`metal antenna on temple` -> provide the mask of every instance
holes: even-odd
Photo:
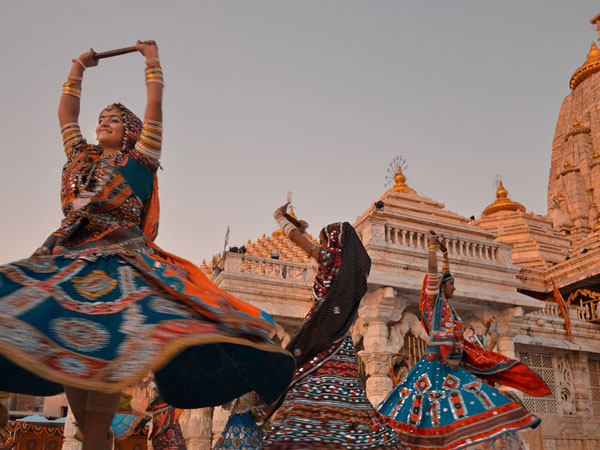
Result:
[[[494,189],[498,189],[500,184],[502,181],[502,176],[499,174],[497,174],[494,179],[493,182],[493,187]]]
[[[390,163],[388,167],[385,179],[384,187],[386,187],[394,181],[395,181],[395,177],[398,173],[399,168],[403,173],[409,168],[406,162],[406,158],[398,154]]]
[[[227,247],[229,240],[230,232],[230,228],[228,225],[227,230],[225,236],[224,245],[223,256],[225,255]]]

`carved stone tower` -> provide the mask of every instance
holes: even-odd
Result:
[[[578,241],[599,230],[600,202],[600,51],[593,41],[585,63],[575,71],[570,81],[571,92],[564,100],[561,107],[554,137],[548,191],[548,215],[554,227]],[[599,27],[600,14],[589,21]]]

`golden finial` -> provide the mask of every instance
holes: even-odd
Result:
[[[413,189],[406,185],[406,178],[403,172],[408,169],[405,158],[401,156],[396,156],[392,161],[389,166],[387,171],[386,180],[385,186],[389,185],[392,180],[396,183],[391,190],[396,192],[409,193],[416,193]]]
[[[590,18],[590,23],[594,25],[596,25],[596,29],[598,34],[598,38],[600,41],[600,14],[598,14],[591,19]]]
[[[526,211],[525,207],[521,204],[517,202],[511,200],[508,196],[508,192],[504,187],[502,181],[498,178],[497,183],[496,199],[494,203],[485,208],[481,216],[487,216],[499,211],[520,211],[524,212]]]
[[[594,158],[596,158],[600,156],[596,150],[594,150],[593,157]]]
[[[578,68],[572,76],[570,82],[570,88],[573,90],[582,82],[598,71],[600,71],[600,51],[597,46],[595,42],[592,42],[585,62],[582,66]]]
[[[573,122],[573,127],[576,128],[580,126],[582,124],[575,118]]]
[[[593,229],[593,233],[594,232],[600,231],[600,216],[599,216],[596,221],[597,222]]]
[[[566,159],[563,164],[563,166],[566,170],[570,165],[569,163]]]

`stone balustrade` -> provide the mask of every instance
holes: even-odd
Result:
[[[574,320],[591,321],[597,319],[596,311],[592,308],[592,304],[589,303],[584,305],[566,305],[569,317]],[[555,303],[547,303],[544,307],[531,313],[532,315],[541,316],[563,318],[559,305]]]
[[[309,283],[312,283],[315,275],[315,270],[312,266],[305,263],[294,262],[285,260],[252,256],[235,253],[227,253],[225,260],[225,271],[257,275],[266,277],[291,280]]]
[[[449,255],[456,257],[464,257],[490,261],[500,261],[499,243],[479,242],[472,240],[456,237],[451,237],[446,240]],[[414,249],[427,251],[427,245],[428,233],[424,231],[396,225],[385,224],[385,242],[404,249]]]

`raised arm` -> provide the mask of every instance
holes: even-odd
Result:
[[[288,202],[276,210],[273,215],[275,219],[282,228],[283,232],[297,245],[311,257],[317,261],[322,248],[310,241],[304,234],[304,232],[308,225],[306,221],[298,221],[302,226],[300,229],[290,222],[285,216],[288,207],[290,202]]]
[[[164,84],[163,74],[158,55],[158,49],[155,41],[138,41],[136,47],[140,53],[146,57],[146,71],[147,103],[141,135],[136,144],[135,149],[146,157],[153,163],[155,170],[158,166],[162,148],[162,99]]]
[[[86,68],[95,66],[99,63],[94,58],[94,50],[90,49],[89,51],[82,54],[77,58],[74,58],[67,80],[63,85],[63,89],[59,104],[58,112],[58,116],[61,129],[67,125],[78,122],[80,107],[80,99],[82,87],[83,75]]]
[[[147,96],[147,103],[144,118],[145,121],[149,121],[162,122],[162,101],[164,82],[163,75],[158,53],[158,48],[155,41],[152,40],[148,41],[139,41],[135,44],[137,49],[146,59],[146,74]]]

